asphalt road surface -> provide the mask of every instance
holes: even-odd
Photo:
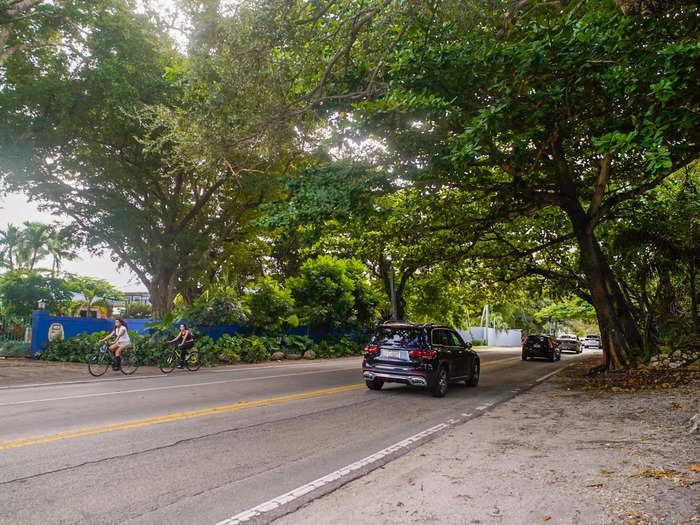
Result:
[[[0,524],[51,523],[216,524],[358,461],[445,421],[470,418],[511,397],[578,357],[565,354],[560,362],[521,361],[519,349],[481,351],[482,373],[478,388],[452,384],[446,397],[438,400],[422,390],[399,385],[386,385],[381,392],[369,391],[362,382],[359,358],[212,369],[195,372],[177,371],[169,375],[123,377],[111,372],[96,380],[87,375],[83,381],[0,388]],[[333,488],[331,482],[253,521],[267,521]],[[335,481],[336,486],[378,465],[380,460]]]

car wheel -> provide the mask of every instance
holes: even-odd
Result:
[[[553,362],[556,360],[555,352],[552,352],[552,353],[549,359],[552,363]]]
[[[439,369],[435,383],[432,387],[431,392],[434,397],[444,397],[446,393],[448,385],[448,376],[447,369],[444,365]]]
[[[371,390],[375,390],[377,391],[382,389],[384,383],[383,381],[378,379],[373,379],[375,380],[366,380],[366,386]]]
[[[472,373],[470,379],[466,381],[467,386],[471,387],[475,387],[478,385],[480,374],[480,364],[479,360],[474,360],[474,363],[472,367]]]
[[[522,360],[527,361],[528,359],[527,355],[524,352],[522,355]]]
[[[557,361],[561,360],[561,353],[560,351],[557,355]]]

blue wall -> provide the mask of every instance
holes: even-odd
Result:
[[[73,317],[50,316],[47,310],[35,310],[33,314],[32,337],[30,350],[33,357],[39,356],[48,342],[48,334],[49,326],[54,323],[60,323],[63,327],[65,339],[84,333],[92,333],[102,331],[110,332],[114,326],[114,319],[101,319]],[[252,332],[247,326],[233,324],[209,327],[200,329],[201,334],[212,337],[216,341],[224,334],[232,335],[237,334],[246,335]],[[308,336],[317,342],[324,337],[329,335],[338,336],[347,335],[352,339],[359,339],[363,335],[358,332],[351,332],[344,334],[334,331],[311,330],[306,326],[300,326],[290,330],[290,334]],[[135,330],[139,333],[147,332],[146,324],[151,323],[153,319],[131,319],[125,318],[130,332]],[[172,326],[177,327],[179,323],[176,323]]]
[[[42,352],[44,347],[48,342],[48,334],[49,326],[54,323],[59,323],[63,326],[64,338],[67,339],[85,332],[90,333],[102,331],[110,332],[114,326],[114,319],[100,319],[76,317],[51,316],[47,310],[36,310],[33,312],[32,335],[30,350],[33,357],[35,357]],[[153,321],[150,319],[128,319],[124,319],[128,324],[129,331],[136,330],[139,334],[146,331],[145,324]]]

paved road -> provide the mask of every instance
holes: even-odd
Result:
[[[475,389],[453,384],[444,399],[437,399],[420,390],[389,384],[380,392],[368,391],[361,382],[358,359],[351,359],[180,372],[165,376],[121,378],[115,375],[93,380],[0,388],[0,524],[35,523],[163,523],[214,524],[361,459],[432,426],[505,400],[577,357],[565,355],[559,363],[521,361],[518,350],[489,350],[481,352],[482,366],[481,384]]]

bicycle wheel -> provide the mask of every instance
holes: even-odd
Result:
[[[174,351],[170,350],[166,350],[161,356],[159,360],[159,367],[162,373],[167,374],[171,372],[174,368],[177,361],[177,357]]]
[[[186,366],[189,371],[197,371],[202,365],[199,354],[198,350],[191,350],[186,361]]]
[[[88,367],[89,373],[93,376],[98,377],[104,374],[107,370],[111,363],[111,355],[103,351],[99,351],[94,354],[88,358]]]
[[[136,350],[134,347],[125,349],[121,353],[121,365],[120,367],[123,374],[128,375],[133,374],[138,367],[138,358]]]

